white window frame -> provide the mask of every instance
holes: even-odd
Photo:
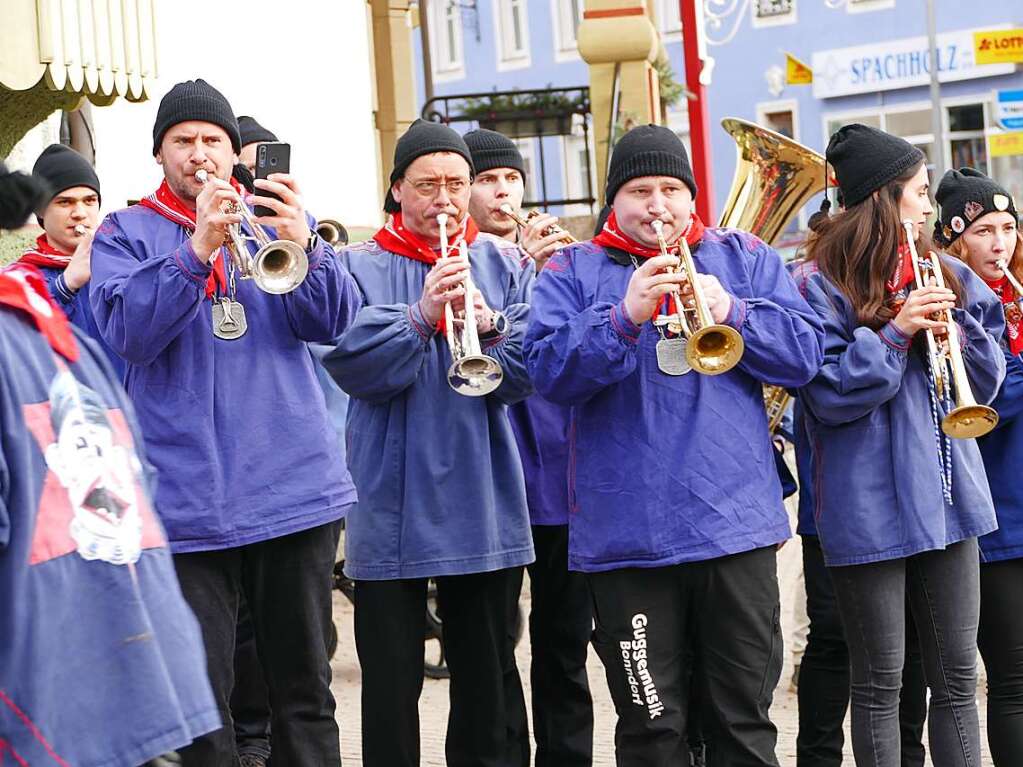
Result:
[[[567,17],[571,11],[570,0],[551,0],[550,5],[553,28],[554,58],[555,62],[576,61],[580,59],[576,37],[573,31],[570,47],[564,47],[566,32],[565,25],[570,21]],[[578,0],[579,18],[581,24],[585,7],[584,0]]]
[[[895,0],[846,0],[845,9],[847,13],[867,13],[879,10],[890,9],[895,7]]]
[[[757,0],[753,0],[750,4],[750,11],[753,28],[765,28],[793,24],[797,23],[798,17],[798,0],[791,0],[791,10],[787,13],[772,17],[760,18],[757,13]]]
[[[795,99],[782,99],[760,102],[755,105],[757,125],[767,127],[767,115],[772,113],[791,111],[792,116],[793,134],[792,139],[802,144],[800,125],[799,101]],[[798,212],[798,228],[806,231],[808,219],[807,205],[803,205]]]
[[[511,138],[523,158],[526,171],[524,175],[524,190],[523,201],[535,201],[538,196],[538,191],[536,159],[536,137]]]
[[[682,42],[682,24],[680,16],[678,28],[669,28],[666,23],[668,16],[668,9],[672,8],[672,16],[676,13],[680,13],[679,0],[657,0],[657,18],[659,31],[664,42]]]
[[[520,69],[529,67],[531,62],[528,8],[528,0],[493,0],[493,19],[495,35],[497,60],[497,71],[505,71]],[[517,6],[521,15],[522,49],[515,51],[505,51],[506,42],[514,33],[506,26],[511,24],[512,6]]]
[[[972,137],[980,138],[982,133],[985,141],[985,151],[990,165],[991,160],[988,136],[999,131],[992,118],[991,105],[993,97],[989,91],[942,98],[940,102],[942,119],[943,146],[939,148],[942,153],[942,164],[946,169],[951,167],[951,148],[952,134],[949,129],[948,108],[953,107],[978,104],[982,106],[984,118],[984,130],[956,132],[955,139]],[[865,109],[834,112],[822,115],[822,134],[826,142],[829,138],[828,122],[839,121],[845,123],[857,121],[864,117],[879,117],[881,129],[886,131],[888,115],[912,111],[925,111],[931,108],[931,101],[915,101],[909,103]],[[933,131],[927,133],[902,137],[910,143],[916,145],[935,143]]]
[[[431,49],[431,63],[435,82],[448,82],[466,78],[463,26],[460,7],[449,5],[449,0],[434,0],[429,6],[430,19],[429,34]],[[457,61],[450,60],[442,49],[442,43],[450,45],[446,32],[449,13],[457,19],[454,46],[457,52]]]
[[[584,149],[583,140],[589,138],[590,176],[591,185],[597,184],[595,143],[592,124],[587,134],[583,132],[582,125],[583,115],[573,115],[573,127],[571,136],[560,136],[560,149],[562,160],[563,198],[581,197],[583,192],[581,187],[583,170],[580,155]],[[592,215],[591,206],[581,203],[563,206],[561,215],[565,217]],[[594,187],[590,191],[592,196],[599,197]]]

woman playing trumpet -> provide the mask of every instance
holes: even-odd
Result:
[[[861,124],[846,125],[832,136],[826,155],[835,171],[846,208],[831,219],[823,218],[807,244],[806,297],[825,323],[825,362],[816,378],[799,392],[805,407],[805,426],[812,450],[816,523],[825,560],[833,581],[850,654],[853,746],[857,766],[895,767],[900,764],[898,704],[905,649],[906,595],[920,634],[925,674],[932,692],[929,725],[931,754],[936,767],[975,765],[980,749],[975,696],[978,587],[977,537],[996,527],[979,449],[973,439],[952,438],[942,429],[950,407],[946,394],[987,404],[996,394],[1006,368],[996,340],[1003,328],[1000,307],[979,279],[957,261],[932,257],[929,238],[921,230],[932,211],[923,152],[901,139]],[[930,347],[947,348],[959,341],[963,366],[943,392],[939,378],[945,357],[928,354]],[[922,268],[928,263],[939,265],[929,276]]]
[[[985,663],[988,682],[988,741],[996,767],[1023,764],[1023,588],[1023,498],[1018,477],[1023,455],[1023,312],[1019,303],[1023,300],[1023,242],[1018,227],[1018,214],[1011,194],[996,182],[973,168],[947,171],[935,195],[941,207],[941,218],[936,222],[934,237],[949,253],[962,259],[1000,298],[1007,326],[1001,340],[1008,372],[993,404],[1000,416],[998,429],[979,441],[998,521],[998,530],[981,537],[979,647]]]

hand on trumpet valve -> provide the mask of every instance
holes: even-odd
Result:
[[[668,255],[649,258],[639,266],[630,278],[624,301],[624,306],[629,319],[636,325],[640,325],[649,320],[666,294],[678,291],[687,278],[684,274],[673,270],[679,264],[676,257]]]
[[[230,184],[200,169],[195,178],[202,183],[203,187],[196,199],[196,228],[191,238],[191,244],[196,255],[203,263],[208,263],[213,254],[224,244],[230,224],[241,224],[242,216],[235,211],[240,202],[238,195]]]
[[[703,295],[713,320],[717,324],[723,324],[727,318],[731,307],[732,297],[724,288],[716,276],[708,274],[698,274],[697,279],[699,280]],[[692,287],[687,283],[684,294],[691,298],[693,294]]]
[[[528,219],[522,231],[520,243],[521,247],[536,263],[539,268],[557,251],[565,245],[565,233],[557,227],[557,217],[542,212],[538,212]]]
[[[70,290],[76,291],[89,282],[91,275],[91,249],[94,236],[94,231],[80,224],[75,227],[75,232],[79,235],[75,250],[64,272],[64,280]],[[80,235],[78,229],[82,230]]]
[[[947,324],[941,318],[947,310],[955,307],[955,295],[952,290],[931,286],[915,289],[910,292],[898,313],[892,321],[896,328],[907,338],[912,338],[920,330],[931,330],[937,337],[947,334]]]
[[[450,302],[453,310],[464,308],[465,281],[469,271],[469,262],[459,257],[439,258],[426,277],[420,302],[420,308],[425,320],[431,327],[436,325],[444,314],[444,305]]]
[[[254,179],[257,193],[248,197],[246,202],[253,206],[262,205],[274,211],[274,215],[255,218],[260,225],[274,228],[278,239],[293,241],[306,249],[311,233],[308,223],[300,190],[293,176],[282,173],[272,173],[265,179]],[[259,194],[260,191],[276,194],[280,199]]]

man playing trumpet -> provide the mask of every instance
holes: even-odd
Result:
[[[155,503],[168,533],[182,590],[202,627],[210,679],[225,727],[197,741],[183,753],[185,766],[237,764],[229,709],[238,600],[242,592],[250,608],[271,702],[274,757],[289,765],[338,765],[339,743],[326,649],[331,619],[331,579],[339,521],[356,497],[327,416],[307,343],[333,341],[348,327],[360,303],[355,284],[331,250],[312,235],[296,179],[283,173],[256,182],[256,196],[246,196],[230,178],[240,146],[239,128],[228,100],[203,79],[176,84],[161,101],[153,131],[153,153],[165,176],[160,188],[141,204],[109,214],[97,231],[91,301],[103,337],[129,362],[126,383],[145,436],[147,457],[160,473]],[[239,205],[265,204],[275,215],[255,220],[305,252],[309,271],[304,281],[286,295],[272,295],[242,278],[224,246],[229,226],[240,226]],[[225,333],[224,319],[231,314],[236,332]]]
[[[513,647],[507,638],[524,566],[533,560],[522,471],[506,409],[532,391],[521,355],[533,271],[520,268],[517,248],[491,235],[480,234],[467,212],[473,171],[469,149],[459,135],[446,126],[419,120],[398,140],[385,209],[392,217],[371,241],[342,250],[341,259],[361,288],[364,305],[353,324],[323,363],[351,398],[348,417],[349,463],[359,491],[359,502],[346,521],[346,574],[355,580],[355,636],[362,672],[363,759],[365,764],[410,767],[420,764],[418,701],[422,685],[427,578],[436,578],[450,682],[451,705],[446,743],[447,764],[458,767],[488,764],[529,764],[529,745],[509,736],[504,677]],[[452,304],[452,321],[460,323],[467,302],[472,300],[480,351],[503,372],[499,386],[485,396],[464,396],[451,385],[452,353],[445,339],[445,305]],[[475,293],[466,296],[470,267]]]
[[[89,304],[89,283],[91,275],[92,239],[99,221],[101,197],[100,183],[94,168],[82,155],[65,145],[52,144],[43,151],[33,167],[33,175],[49,187],[44,207],[36,216],[44,231],[18,261],[39,268],[45,278],[50,293],[71,322],[99,343],[114,367],[118,378],[123,378],[125,363],[102,339]]]
[[[616,742],[618,764],[687,764],[691,657],[699,660],[694,681],[705,695],[704,724],[718,735],[708,746],[709,764],[775,765],[776,731],[767,714],[782,662],[775,549],[790,533],[764,411],[761,382],[797,387],[811,379],[822,362],[821,325],[786,273],[779,255],[754,236],[729,229],[705,228],[692,209],[696,186],[682,141],[668,128],[650,125],[633,129],[617,144],[610,163],[606,196],[613,209],[595,240],[566,248],[552,257],[535,287],[526,348],[527,364],[539,394],[572,407],[573,452],[570,461],[569,567],[586,573],[594,604],[594,644],[603,662],[618,715]],[[740,333],[745,350],[735,366],[714,376],[683,368],[685,339],[652,319],[676,316],[694,296],[687,283],[699,279],[705,316]],[[691,251],[696,274],[676,270],[682,238]],[[669,253],[662,256],[657,228]]]

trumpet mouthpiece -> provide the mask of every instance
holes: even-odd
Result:
[[[78,236],[82,236],[86,234],[88,230],[83,224],[79,224],[74,227],[74,234]]]
[[[208,172],[204,169],[198,169],[194,175],[196,180],[201,184],[205,184],[208,179]]]
[[[446,228],[447,218],[448,220],[448,214],[444,213],[437,214],[437,220],[438,224],[442,229]]]
[[[663,221],[659,219],[655,219],[651,222],[651,226],[654,230],[657,235],[660,236],[662,235],[663,227]]]
[[[499,206],[499,210],[506,215],[512,215],[513,211],[512,207],[509,204],[505,203]]]

